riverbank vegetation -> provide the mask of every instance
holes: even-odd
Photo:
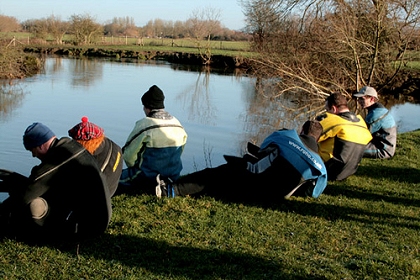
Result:
[[[264,77],[283,77],[275,82],[277,89],[273,94],[280,94],[286,91],[306,92],[312,94],[326,95],[333,91],[339,91],[351,95],[365,85],[373,86],[382,94],[400,95],[409,92],[419,97],[420,78],[418,69],[408,68],[419,61],[418,56],[420,32],[418,26],[420,22],[420,3],[416,1],[397,1],[391,0],[369,1],[359,0],[326,2],[322,0],[308,1],[301,0],[293,1],[277,1],[241,0],[247,20],[246,31],[253,35],[252,49],[261,55],[253,60],[257,73]]]
[[[296,197],[268,205],[253,205],[224,202],[208,198],[195,199],[191,198],[158,199],[153,196],[143,194],[121,195],[113,198],[113,214],[111,223],[105,234],[99,238],[78,244],[26,244],[12,239],[3,239],[0,248],[0,277],[6,279],[283,279],[420,279],[419,233],[420,177],[420,131],[399,134],[396,156],[390,160],[363,159],[357,173],[344,181],[329,183],[324,193],[317,199]],[[257,191],[266,191],[262,185]]]
[[[26,77],[31,76],[39,72],[42,67],[42,63],[40,59],[34,55],[28,54],[20,50],[13,50],[1,47],[0,48],[0,79],[20,79]]]

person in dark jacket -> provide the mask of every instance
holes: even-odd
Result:
[[[41,160],[40,164],[32,168],[29,178],[13,172],[2,172],[1,185],[2,190],[7,189],[9,196],[0,206],[0,214],[2,222],[2,230],[8,230],[6,234],[36,241],[50,241],[55,240],[64,241],[94,237],[103,233],[108,226],[112,213],[109,195],[104,179],[95,159],[82,145],[70,138],[66,137],[59,139],[54,134],[47,126],[37,122],[27,128],[23,136],[23,142],[25,149],[31,152],[33,156]]]
[[[340,93],[332,93],[327,97],[325,107],[326,113],[317,117],[323,127],[323,131],[319,139],[319,152],[326,165],[328,173],[328,177],[330,181],[339,180],[343,180],[354,174],[357,170],[365,149],[372,137],[362,117],[351,112],[348,107],[346,97]]]
[[[357,93],[353,95],[356,98],[363,109],[367,109],[367,114],[365,118],[365,121],[373,137],[367,146],[364,152],[363,157],[369,158],[382,159],[390,158],[394,156],[396,148],[397,134],[397,126],[395,121],[389,110],[380,103],[377,92],[373,87],[365,86]]]
[[[89,122],[88,117],[84,116],[81,120],[81,123],[77,124],[68,131],[69,136],[85,147],[94,157],[96,159],[101,170],[105,176],[110,195],[113,196],[117,189],[123,166],[122,151],[121,147],[107,137],[106,137],[102,128],[93,123]]]
[[[317,151],[317,140],[322,131],[321,125],[315,121],[306,121],[299,136],[295,130],[282,129],[274,132],[265,139],[260,147],[248,143],[248,154],[242,157],[225,156],[227,163],[214,168],[209,168],[183,176],[174,182],[157,178],[156,195],[160,197],[191,196],[200,196],[205,195],[224,200],[243,202],[255,202],[268,203],[275,202],[293,195],[300,196],[310,196],[316,198],[323,192],[327,184],[327,174],[325,166]]]

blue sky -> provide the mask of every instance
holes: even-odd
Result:
[[[239,30],[244,27],[244,16],[241,7],[236,0],[140,0],[36,0],[0,0],[0,14],[14,17],[21,21],[29,19],[37,19],[46,18],[52,15],[59,17],[63,20],[68,20],[71,15],[78,14],[88,14],[96,19],[99,23],[103,23],[116,17],[128,17],[133,18],[137,26],[143,26],[150,20],[157,19],[177,21],[175,20],[185,21],[191,16],[194,10],[210,7],[219,11],[221,24],[230,29]]]

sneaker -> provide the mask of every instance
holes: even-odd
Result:
[[[157,185],[155,189],[156,195],[156,196],[160,198],[163,197],[175,197],[175,194],[174,189],[172,185],[172,180],[169,179],[167,180],[160,179],[160,175],[159,173],[156,177]]]

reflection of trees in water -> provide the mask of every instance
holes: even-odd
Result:
[[[93,84],[98,78],[102,77],[103,71],[103,63],[96,59],[77,59],[74,65],[72,80],[71,84],[74,86],[83,86],[87,87]]]
[[[306,94],[288,93],[284,93],[277,97],[275,93],[269,86],[255,91],[255,95],[249,96],[249,105],[246,117],[244,132],[245,130],[251,137],[249,141],[256,144],[260,144],[262,140],[274,131],[282,128],[299,130],[302,125],[305,121],[313,118],[323,110],[325,102],[323,98],[319,96],[314,96]]]
[[[55,57],[53,61],[52,67],[52,71],[55,73],[60,71],[63,70],[63,61],[62,57]]]
[[[211,101],[209,88],[210,76],[210,72],[207,71],[203,72],[200,71],[194,84],[189,86],[182,92],[180,94],[177,98],[181,99],[184,105],[187,109],[188,115],[188,119],[196,121],[202,124],[215,124],[216,116],[216,108],[212,105]]]
[[[24,97],[24,92],[22,88],[18,85],[10,85],[3,82],[0,86],[0,120],[5,120],[11,113],[14,110],[19,106],[21,105]]]

